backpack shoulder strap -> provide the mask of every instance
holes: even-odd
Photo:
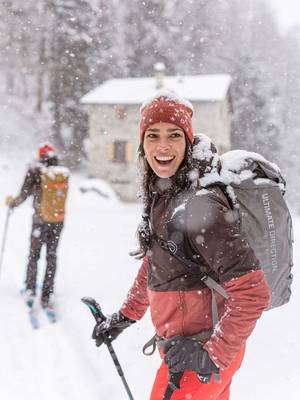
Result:
[[[163,250],[167,251],[178,260],[185,265],[190,269],[196,270],[198,275],[200,279],[211,291],[212,298],[211,305],[211,311],[213,327],[215,327],[219,321],[219,317],[217,303],[215,295],[215,292],[219,293],[223,297],[226,299],[229,297],[227,293],[224,288],[213,279],[209,275],[203,271],[203,267],[189,259],[183,256],[183,254],[178,254],[177,247],[172,241],[167,241],[155,236],[154,238],[158,244]]]
[[[171,241],[167,241],[161,238],[154,234],[154,238],[161,248],[167,251],[179,261],[185,265],[190,269],[196,270],[199,275],[200,279],[208,288],[217,292],[222,296],[227,299],[228,295],[224,288],[207,274],[203,270],[199,264],[185,257],[178,249],[176,245]]]

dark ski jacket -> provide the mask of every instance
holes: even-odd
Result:
[[[215,186],[209,189],[191,190],[172,197],[158,190],[154,196],[151,214],[151,225],[153,234],[165,240],[170,239],[170,232],[166,232],[167,223],[172,225],[171,233],[190,258],[192,253],[200,258],[200,263],[211,277],[221,284],[229,296],[227,300],[216,293],[219,317],[219,323],[213,328],[211,305],[211,290],[206,287],[194,270],[190,269],[158,244],[157,240],[153,240],[150,250],[144,259],[134,283],[121,309],[122,313],[130,319],[140,320],[150,305],[151,316],[157,335],[166,338],[177,336],[192,336],[201,333],[208,333],[204,347],[214,362],[221,368],[227,368],[241,350],[259,318],[270,302],[269,288],[259,264],[240,227],[240,221],[235,218],[227,198],[219,186]]]
[[[26,200],[29,196],[33,195],[33,209],[34,207],[33,222],[36,223],[43,223],[43,221],[40,217],[39,212],[40,208],[42,191],[41,183],[41,179],[42,168],[58,165],[58,160],[56,156],[44,160],[41,162],[36,162],[31,165],[28,169],[26,173],[25,178],[23,183],[19,194],[13,201],[11,205],[13,207],[17,207]]]

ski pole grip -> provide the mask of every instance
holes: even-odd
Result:
[[[102,312],[101,309],[100,305],[96,302],[96,300],[91,297],[83,297],[81,300],[82,302],[88,306],[90,310],[96,321],[97,322],[101,322],[105,320],[106,318]]]

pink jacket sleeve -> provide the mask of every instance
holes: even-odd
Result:
[[[188,217],[189,237],[193,246],[206,262],[211,269],[218,277],[220,282],[225,289],[229,297],[225,302],[224,310],[210,340],[204,346],[215,363],[223,369],[229,366],[240,350],[253,330],[258,319],[269,304],[270,298],[269,288],[263,272],[255,255],[246,238],[245,234],[241,231],[239,218],[235,218],[222,193],[217,196],[212,193],[202,196],[196,196],[190,204]],[[199,237],[199,226],[203,227],[203,231]]]
[[[225,310],[210,339],[204,346],[213,361],[221,368],[227,368],[231,363],[244,344],[254,328],[257,321],[268,305],[270,299],[269,288],[267,284],[262,270],[258,270],[229,281],[222,285],[229,296],[225,303]]]
[[[149,305],[147,290],[147,279],[148,265],[148,261],[146,257],[144,257],[143,262],[141,266],[133,284],[127,295],[127,297],[120,310],[126,317],[132,320],[137,320],[141,319],[144,315]]]

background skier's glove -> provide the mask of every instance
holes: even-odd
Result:
[[[112,341],[117,338],[117,337],[123,330],[131,325],[137,321],[131,320],[125,316],[121,312],[117,312],[107,317],[105,321],[96,324],[93,331],[92,338],[95,339],[97,346],[101,346],[104,342],[104,338],[103,333],[107,337]]]
[[[186,370],[191,370],[197,372],[201,381],[201,377],[203,377],[204,381],[209,381],[210,377],[213,372],[218,373],[219,369],[210,358],[206,350],[205,351],[200,343],[192,339],[178,336],[168,340],[164,345],[164,349],[166,353],[165,358],[165,362],[168,366],[170,373],[175,373],[182,372]]]
[[[5,200],[5,204],[10,208],[13,208],[15,206],[14,203],[14,198],[11,196],[6,196]]]

